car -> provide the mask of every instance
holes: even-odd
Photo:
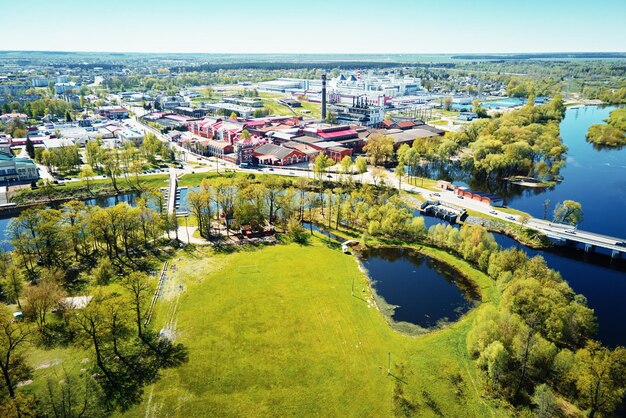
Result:
[[[490,213],[489,214],[493,215],[497,215],[497,211],[493,210],[492,210],[488,212]]]
[[[464,199],[464,197],[460,195],[457,195],[457,198],[460,199]]]
[[[576,234],[576,231],[571,229],[569,230],[565,230],[562,232],[569,234]]]
[[[332,179],[332,175],[328,174],[326,177],[330,179]]]
[[[506,219],[514,221],[516,220],[516,218],[510,215],[505,217],[507,218]]]
[[[623,247],[626,247],[626,242],[622,241],[618,242],[616,242],[615,245]]]
[[[438,193],[431,193],[430,196],[438,197],[442,196]]]
[[[289,175],[295,176],[296,175],[295,172],[291,171],[290,173],[289,171]]]
[[[267,170],[269,171],[273,171],[275,170],[271,167]]]
[[[241,168],[249,168],[249,164],[247,163],[242,163],[238,166]]]

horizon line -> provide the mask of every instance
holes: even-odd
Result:
[[[626,50],[622,51],[522,51],[496,52],[185,52],[163,51],[159,52],[153,51],[141,51],[87,50],[56,50],[16,49],[0,49],[0,52],[13,52],[17,53],[21,52],[32,53],[38,52],[43,53],[104,53],[127,54],[170,54],[193,55],[203,54],[210,55],[216,54],[239,55],[267,55],[271,54],[278,55],[453,55],[510,55],[533,54],[626,54]]]

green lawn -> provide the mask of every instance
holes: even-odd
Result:
[[[163,299],[157,305],[154,324],[157,329],[171,323],[178,341],[189,347],[189,363],[179,368],[165,371],[159,381],[146,389],[143,403],[127,413],[128,416],[338,416],[391,416],[395,408],[394,388],[401,388],[406,398],[416,406],[419,416],[505,416],[506,412],[495,408],[489,401],[480,397],[475,365],[467,356],[465,336],[479,307],[448,328],[419,337],[409,337],[393,331],[373,304],[367,279],[359,269],[354,258],[315,239],[308,247],[291,244],[229,254],[217,254],[206,248],[190,253],[180,253],[173,263]],[[492,301],[496,293],[491,281],[465,263],[437,250],[424,249],[429,255],[443,259],[470,273],[471,277],[483,290],[483,300]],[[387,356],[390,351],[392,376],[387,375]],[[358,297],[351,297],[351,287],[354,279]],[[451,376],[461,376],[461,382],[455,385]]]

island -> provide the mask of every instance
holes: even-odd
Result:
[[[586,135],[587,140],[595,145],[603,147],[620,147],[626,145],[626,108],[622,108],[611,111],[609,118],[606,119],[607,124],[597,124],[591,125]]]

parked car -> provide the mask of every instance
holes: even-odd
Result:
[[[514,221],[516,220],[516,218],[510,215],[505,217],[507,218],[506,219]]]
[[[457,198],[460,199],[464,199],[464,197],[460,195],[457,195]]]
[[[497,215],[497,211],[493,210],[492,210],[488,212],[490,213],[489,214],[493,215]]]

